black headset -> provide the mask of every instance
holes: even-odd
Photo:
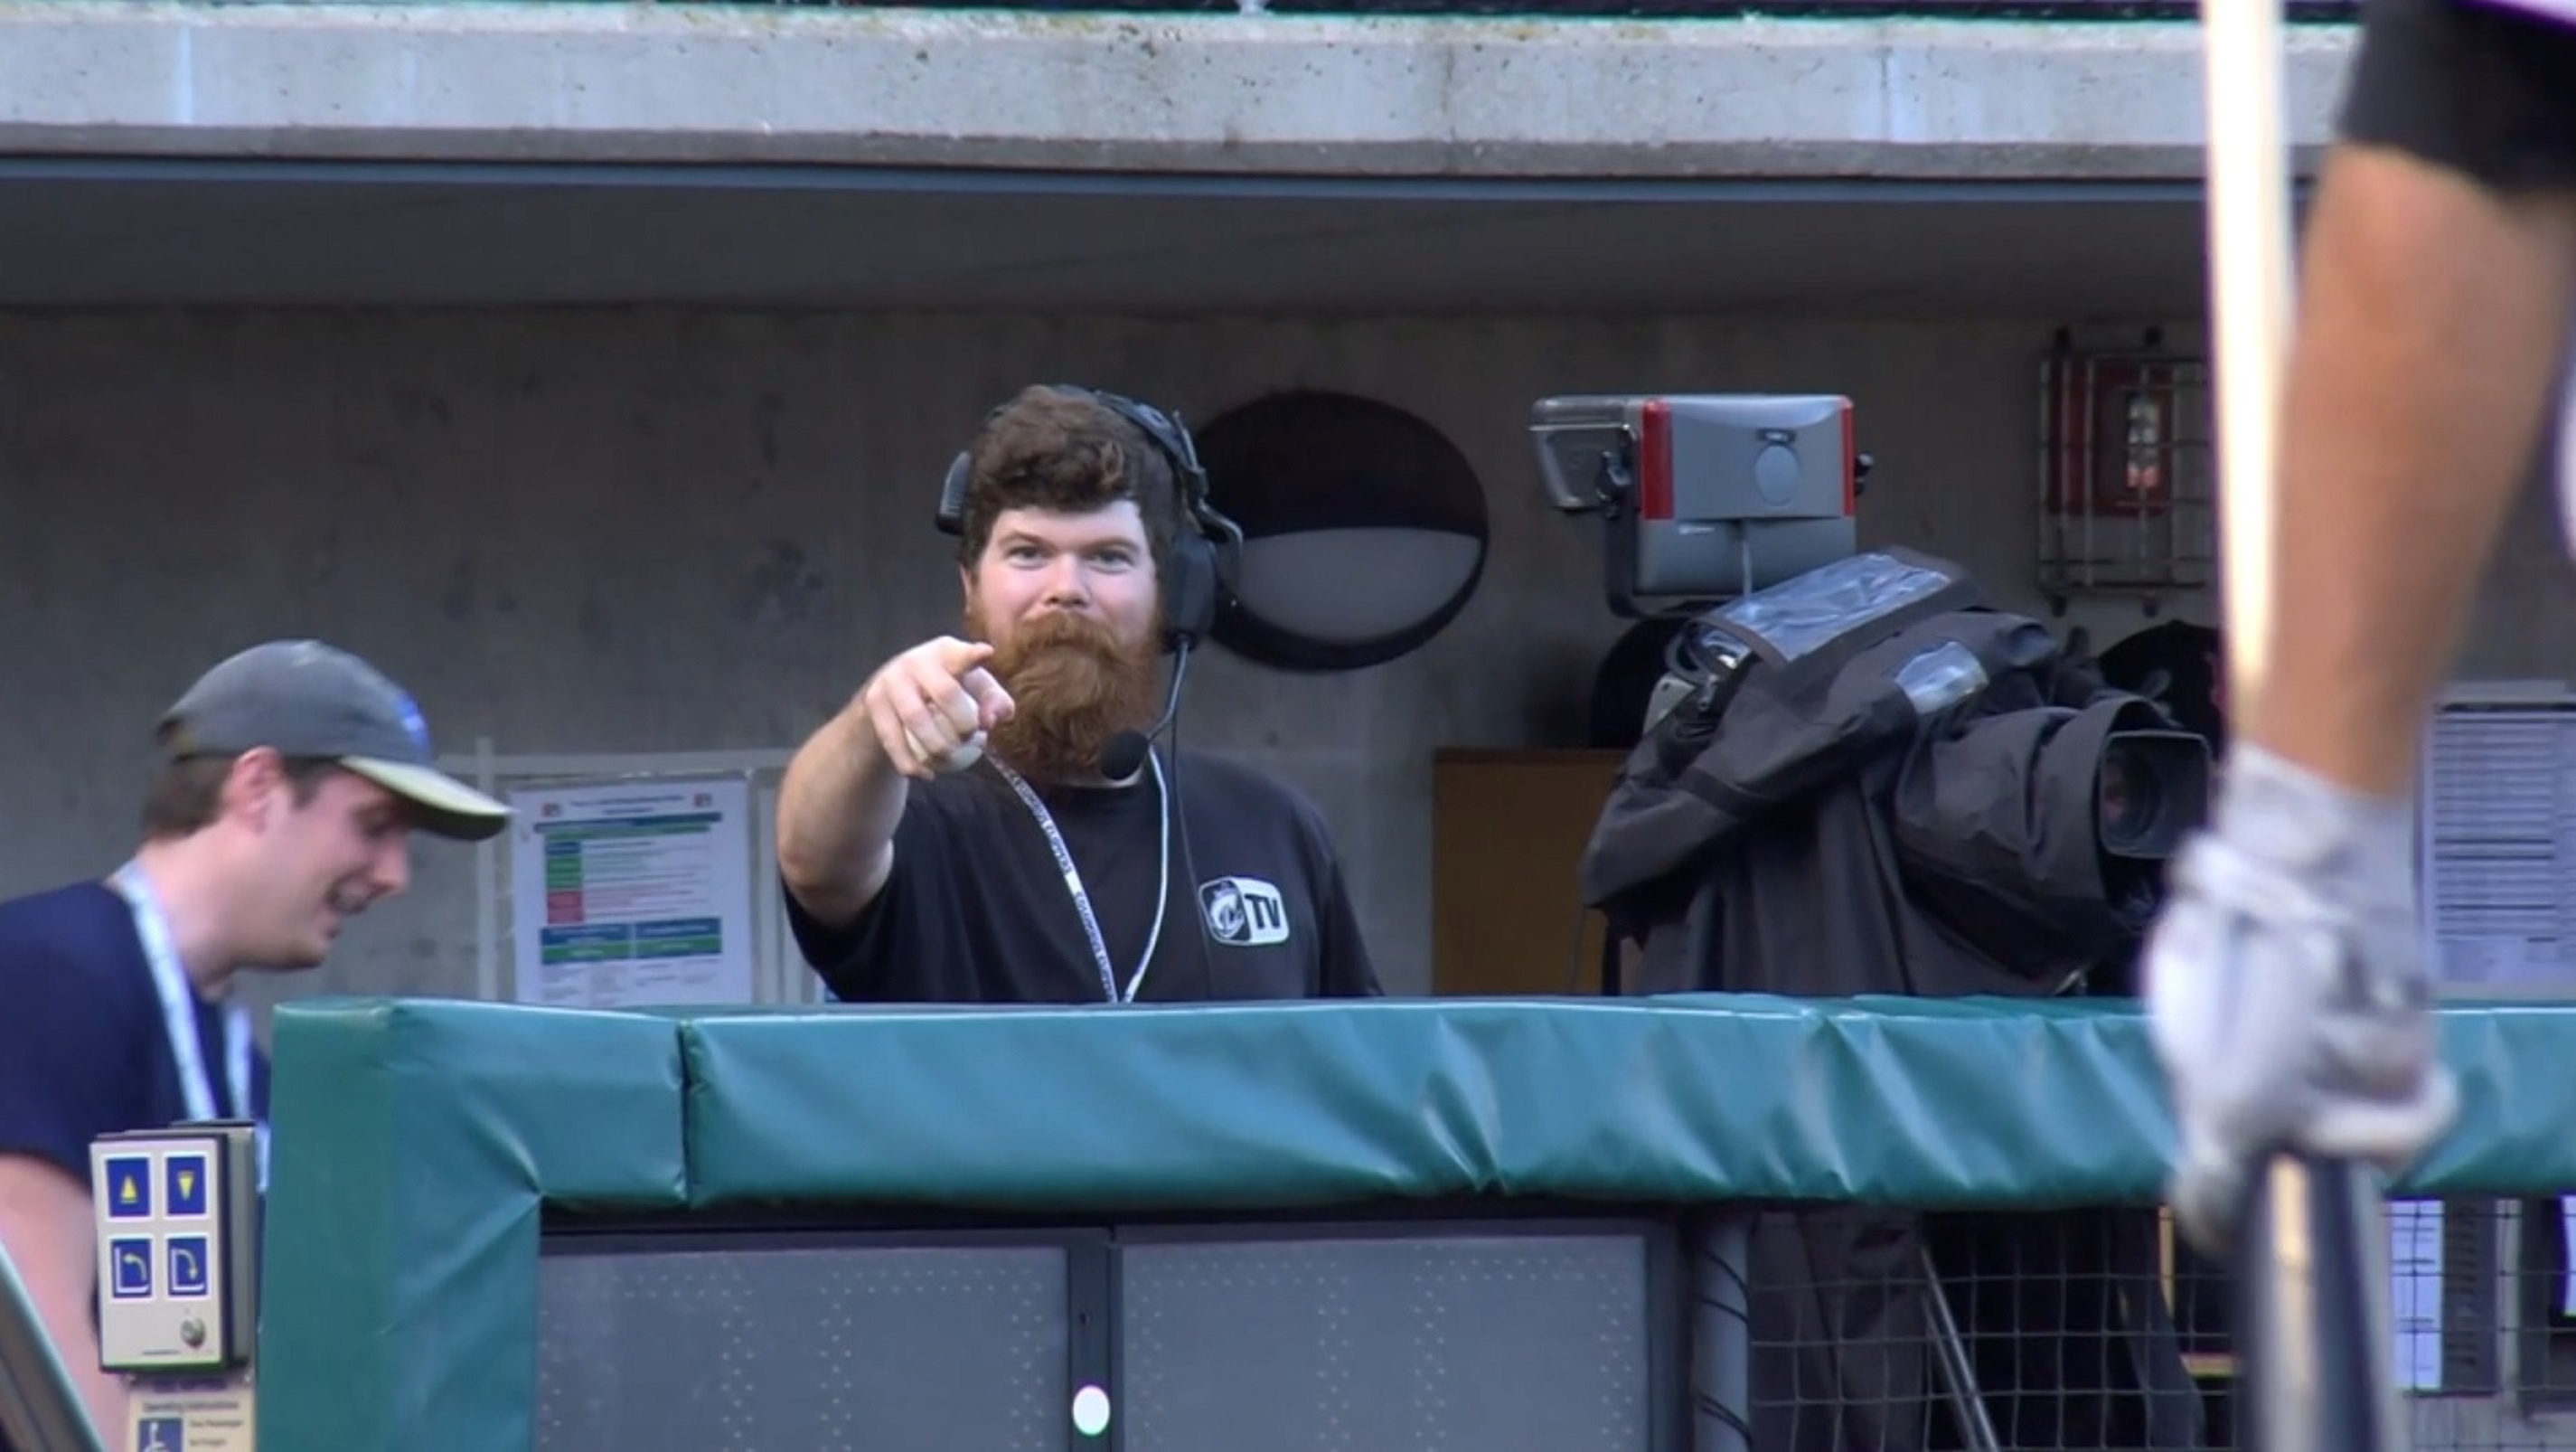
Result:
[[[1209,500],[1207,479],[1191,437],[1178,419],[1151,405],[1108,392],[1074,385],[1056,385],[1056,390],[1092,400],[1135,427],[1163,454],[1173,473],[1184,517],[1173,539],[1160,581],[1166,649],[1197,644],[1214,626],[1222,604],[1237,578],[1243,538],[1241,527],[1216,509]],[[970,451],[960,451],[947,469],[935,522],[942,533],[962,537],[971,471]],[[987,414],[987,421],[1007,407],[1006,403]]]

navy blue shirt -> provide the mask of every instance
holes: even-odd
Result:
[[[85,1186],[90,1183],[89,1143],[103,1133],[164,1127],[188,1119],[187,1099],[140,934],[126,900],[103,882],[84,882],[0,903],[0,1154],[28,1154],[59,1166]],[[195,1014],[201,1061],[209,1069],[218,1117],[267,1119],[269,1066],[265,1055],[253,1046],[250,1107],[231,1104],[221,1010],[199,999]]]
[[[85,1187],[90,1183],[89,1144],[102,1133],[165,1127],[188,1118],[187,1100],[146,952],[127,901],[104,883],[88,881],[0,903],[0,1154],[28,1154],[58,1166]],[[231,1102],[221,1009],[198,998],[194,1024],[218,1116],[267,1121],[269,1065],[254,1044],[249,1108]],[[64,1352],[65,1361],[77,1364],[82,1353]]]

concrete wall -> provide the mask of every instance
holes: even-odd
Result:
[[[0,0],[0,150],[13,154],[396,158],[501,161],[774,161],[1295,175],[2198,178],[2204,134],[2201,31],[2190,22],[2021,24],[1903,18],[1536,22],[1519,17],[1125,15],[803,7],[279,4],[133,6],[108,0]],[[2299,26],[2285,40],[2286,137],[2305,154],[2322,140],[2352,29]]]
[[[788,748],[887,655],[954,620],[956,575],[928,519],[938,471],[984,406],[1033,377],[1082,377],[1164,399],[1199,419],[1270,388],[1301,383],[1357,390],[1417,411],[1453,436],[1485,478],[1493,517],[1493,560],[1478,598],[1448,632],[1415,656],[1354,676],[1290,678],[1211,653],[1193,673],[1186,734],[1275,768],[1316,796],[1338,833],[1392,988],[1428,986],[1430,754],[1443,745],[1569,744],[1578,738],[1593,666],[1619,627],[1601,606],[1595,535],[1543,505],[1521,431],[1530,399],[1573,389],[1844,389],[1853,394],[1880,473],[1865,506],[1868,535],[1942,551],[1981,571],[2003,603],[2030,609],[2035,355],[2050,336],[2046,320],[1907,325],[1766,318],[1615,324],[1541,320],[1139,321],[1088,318],[603,313],[0,314],[0,894],[104,870],[127,848],[153,713],[215,656],[263,635],[318,632],[372,656],[416,689],[448,751],[488,734],[503,752]],[[355,926],[332,967],[264,990],[472,992],[473,913],[468,853],[429,843],[415,892]],[[2489,610],[2515,627],[2485,634],[2470,655],[2480,673],[2564,672],[2576,616],[2545,513],[2536,513],[2488,590]],[[2145,623],[2134,603],[2079,609],[2106,640]]]

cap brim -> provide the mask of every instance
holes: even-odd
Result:
[[[511,812],[504,804],[431,768],[370,758],[342,758],[341,766],[374,782],[421,809],[421,828],[439,836],[462,841],[483,841],[498,835],[507,827]]]

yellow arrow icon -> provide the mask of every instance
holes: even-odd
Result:
[[[129,1175],[121,1180],[119,1193],[120,1203],[133,1204],[137,1198],[137,1184],[134,1178]]]
[[[194,1171],[183,1169],[178,1172],[177,1183],[180,1194],[183,1198],[193,1196],[195,1178]]]

